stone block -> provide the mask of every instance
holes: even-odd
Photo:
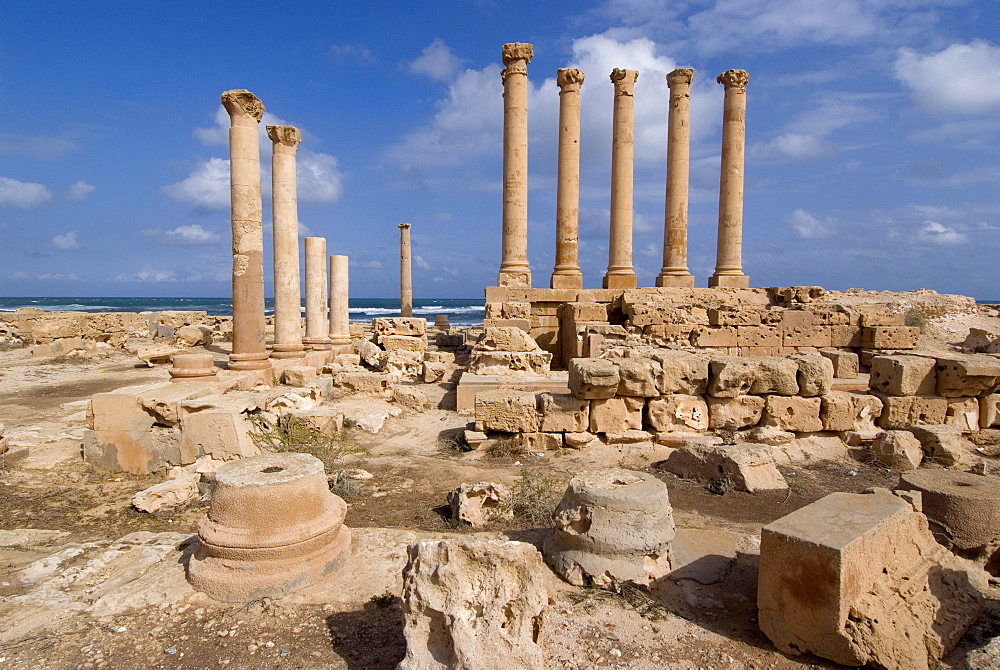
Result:
[[[834,377],[840,379],[857,379],[859,372],[859,358],[856,353],[829,349],[819,351],[819,353],[831,360],[834,367]]]
[[[182,453],[193,457],[188,463],[201,456],[207,455],[216,460],[229,460],[261,454],[260,448],[253,442],[248,433],[253,427],[247,419],[245,414],[235,408],[211,407],[207,409],[196,410],[186,409],[181,421],[182,434],[180,448]]]
[[[657,379],[662,373],[662,368],[654,360],[638,358],[639,359],[620,359],[613,361],[619,370],[619,385],[616,394],[620,396],[643,397],[653,397],[658,396]]]
[[[338,372],[333,377],[333,381],[336,386],[352,393],[381,397],[391,396],[392,382],[387,374],[376,372],[362,371]]]
[[[862,433],[872,433],[878,430],[874,422],[880,417],[882,409],[882,402],[878,397],[860,393],[837,391],[832,391],[828,394],[823,396],[820,414],[823,430],[840,432],[851,431]]]
[[[761,309],[757,307],[742,306],[732,307],[728,307],[711,308],[707,310],[708,321],[709,325],[716,326],[759,326],[761,322]]]
[[[850,316],[843,306],[837,305],[822,306],[820,305],[811,305],[809,311],[814,315],[814,322],[816,326],[850,325],[851,320]]]
[[[861,347],[876,349],[904,350],[915,348],[919,339],[920,331],[918,327],[901,326],[866,326],[862,328]]]
[[[361,357],[357,354],[346,354],[338,354],[334,356],[333,363],[337,365],[348,367],[356,367],[361,365]]]
[[[758,586],[759,626],[781,652],[797,655],[809,652],[848,666],[872,665],[885,668],[926,670],[951,649],[983,610],[983,600],[974,584],[980,578],[969,571],[966,564],[938,545],[927,528],[925,518],[907,502],[887,492],[868,494],[833,493],[764,527],[761,540]]]
[[[936,425],[943,424],[946,416],[948,403],[945,398],[930,396],[910,396],[902,397],[878,395],[884,404],[880,417],[876,423],[880,427],[886,430],[897,429],[906,429],[916,425]]]
[[[688,324],[682,324],[678,325],[651,325],[643,327],[643,334],[645,339],[656,346],[690,346],[690,337],[693,326]]]
[[[535,375],[549,372],[553,354],[543,351],[519,352],[493,351],[476,351],[468,368],[470,373],[480,375],[501,375],[522,374]]]
[[[570,394],[560,394],[544,392],[538,395],[538,407],[541,417],[540,430],[546,432],[571,432],[575,433],[587,431],[589,426],[590,400],[581,400]]]
[[[712,327],[696,326],[691,330],[690,339],[691,345],[697,347],[734,347],[738,346],[737,333],[737,328],[732,326],[718,327]]]
[[[523,432],[536,432],[539,428],[539,416],[536,408],[537,400],[534,393],[504,389],[479,392],[475,399],[475,414],[477,426],[481,425],[486,430],[512,433]]]
[[[523,452],[535,453],[549,451],[557,451],[563,448],[564,444],[562,433],[543,432],[524,432],[516,435],[517,444]]]
[[[397,385],[393,390],[392,400],[397,403],[417,412],[423,412],[429,401],[427,393],[420,389],[408,386]]]
[[[89,427],[98,431],[122,431],[132,433],[140,433],[149,429],[153,426],[155,418],[152,413],[144,410],[136,393],[130,393],[125,391],[106,393],[100,393],[92,395],[88,410]]]
[[[426,362],[430,362],[441,363],[449,365],[455,364],[455,353],[447,351],[425,351],[423,355],[423,360]]]
[[[476,346],[476,350],[491,351],[532,352],[541,350],[538,345],[527,332],[519,328],[503,327],[486,327]]]
[[[934,359],[925,357],[905,355],[892,355],[888,356],[876,355],[871,360],[869,385],[872,390],[889,395],[897,396],[930,395],[935,393],[937,382]]]
[[[214,384],[208,384],[198,381],[180,381],[155,386],[147,389],[142,389],[135,391],[135,397],[144,411],[152,415],[155,425],[174,427],[179,426],[183,412],[183,402],[206,397],[217,392]]]
[[[301,410],[292,410],[279,417],[279,422],[284,422],[291,418],[297,419],[310,428],[330,437],[336,437],[342,434],[344,426],[344,420],[345,416],[343,411],[331,406],[320,405],[312,408]]]
[[[782,346],[782,335],[780,327],[772,325],[746,325],[748,326],[737,326],[737,345],[741,347],[778,347]]]
[[[155,427],[140,431],[116,430],[84,430],[83,455],[85,461],[103,470],[127,472],[133,474],[148,474],[164,469],[169,466],[191,463],[197,458],[197,454],[182,454],[180,445],[181,439],[181,431],[175,428]]]
[[[427,347],[427,340],[421,337],[402,335],[379,335],[379,345],[386,351],[395,351],[402,350],[423,353]]]
[[[927,462],[934,463],[944,467],[954,466],[964,461],[973,447],[971,443],[963,437],[962,433],[959,429],[945,425],[918,425],[909,427],[910,432],[919,440]]]
[[[763,358],[747,359],[735,357],[720,357],[712,360],[710,364],[710,377],[707,392],[714,397],[735,397],[741,395],[759,395],[774,394],[791,396],[798,394],[798,365],[795,361],[785,358]]]
[[[305,386],[306,383],[318,377],[316,367],[305,365],[287,367],[282,373],[282,382],[287,385],[301,387]]]
[[[678,324],[685,323],[687,315],[684,311],[672,305],[649,302],[626,302],[623,307],[624,311],[628,317],[628,325],[639,327],[657,324]]]
[[[971,433],[979,430],[980,416],[980,399],[972,397],[949,398],[945,420],[945,424],[959,429],[964,433]]]
[[[174,331],[174,344],[181,347],[193,347],[211,344],[213,339],[211,328],[205,325],[186,325],[178,328]]]
[[[590,302],[571,302],[563,304],[563,316],[570,318],[576,322],[601,322],[606,323],[608,320],[608,308],[606,304]]]
[[[443,381],[447,372],[447,364],[437,362],[425,361],[422,367],[421,376],[424,383],[434,383]]]
[[[818,353],[801,353],[790,357],[798,364],[797,381],[800,395],[809,397],[826,395],[832,389],[834,374],[834,369],[832,361]]]
[[[462,484],[457,488],[449,492],[447,496],[451,518],[467,523],[473,526],[482,526],[494,521],[513,518],[513,494],[509,488],[501,484],[490,482],[480,482],[476,484]]]
[[[361,339],[353,341],[353,349],[364,363],[376,369],[379,365],[383,351],[379,346],[368,340]]]
[[[995,393],[983,396],[979,399],[980,407],[980,427],[985,428],[1000,427],[1000,394]]]
[[[817,397],[795,397],[770,395],[766,397],[766,401],[763,424],[784,430],[796,432],[817,432],[823,430],[823,424],[820,418],[821,398]]]
[[[597,433],[621,433],[627,430],[634,429],[641,430],[643,421],[643,409],[646,399],[629,397],[613,397],[605,399],[596,399],[591,401],[590,416],[590,432]]]
[[[967,355],[955,354],[957,355],[938,356],[936,360],[937,380],[937,394],[946,397],[959,397],[988,395],[1000,388],[1000,358],[984,354],[973,354]]]
[[[771,448],[767,446],[751,444],[729,445],[711,444],[697,440],[688,442],[672,453],[661,466],[680,477],[708,484],[725,481],[736,490],[752,493],[774,490],[786,490],[788,486],[775,464]]]
[[[919,467],[924,457],[920,441],[915,438],[911,432],[903,430],[890,430],[879,433],[873,441],[871,446],[872,452],[876,459],[884,465],[894,470],[903,471],[911,470]]]
[[[967,552],[975,549],[986,548],[1000,540],[1000,478],[944,469],[924,469],[919,471],[907,472],[901,476],[898,488],[921,492],[922,512],[943,535],[954,548]],[[986,550],[991,553],[995,546]]]
[[[383,351],[379,358],[378,369],[386,373],[391,377],[396,378],[416,379],[422,373],[423,361],[422,352],[401,349],[390,351]]]
[[[707,389],[709,374],[709,357],[677,350],[664,349],[656,352],[651,356],[659,365],[661,370],[657,380],[657,387],[661,395],[675,394],[696,395],[703,395]]]
[[[611,398],[616,394],[620,381],[618,367],[606,360],[585,358],[575,358],[570,360],[568,367],[569,387],[574,396],[580,399],[598,399]]]
[[[406,317],[382,317],[373,319],[372,323],[373,331],[377,336],[390,335],[422,336],[426,334],[426,319],[422,318]]]
[[[672,394],[649,400],[647,407],[648,424],[657,432],[699,432],[706,431],[709,427],[709,410],[708,405],[702,396]]]
[[[501,303],[501,317],[507,319],[531,319],[531,302],[512,301]]]
[[[835,325],[830,327],[831,331],[831,347],[856,348],[862,346],[862,330],[860,326],[856,325]]]
[[[758,396],[743,395],[731,398],[718,398],[710,396],[706,397],[709,414],[709,429],[715,430],[729,426],[738,429],[755,426],[761,421],[766,402],[764,397]]]
[[[564,447],[575,449],[582,449],[595,444],[599,444],[599,440],[597,436],[592,433],[584,431],[585,432],[563,433]]]

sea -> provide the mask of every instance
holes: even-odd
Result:
[[[144,298],[138,297],[122,298],[84,297],[0,297],[0,312],[11,311],[25,307],[36,307],[48,311],[121,312],[168,311],[204,311],[211,315],[232,315],[231,298]],[[446,314],[452,327],[482,326],[485,310],[484,299],[427,299],[413,298],[413,316],[426,318],[432,324],[437,314]],[[377,298],[349,299],[350,321],[355,322],[370,322],[373,317],[400,316],[399,299]],[[267,314],[273,313],[273,302],[267,299],[265,307]]]

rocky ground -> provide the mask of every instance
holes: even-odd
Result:
[[[346,524],[355,531],[353,561],[337,575],[276,602],[267,600],[236,606],[216,602],[192,590],[183,577],[188,541],[209,504],[204,500],[150,514],[131,507],[132,495],[164,478],[103,473],[82,462],[79,451],[88,397],[97,392],[167,378],[164,368],[148,368],[124,352],[108,350],[73,360],[40,362],[19,350],[0,353],[0,416],[12,445],[29,446],[31,455],[20,463],[0,463],[0,668],[393,668],[405,651],[399,602],[406,544],[418,540],[480,534],[537,542],[545,535],[545,517],[574,473],[590,468],[616,466],[645,470],[667,482],[677,524],[695,553],[711,554],[688,573],[655,585],[648,593],[629,588],[618,594],[571,587],[552,576],[544,640],[551,668],[838,668],[816,657],[786,657],[756,627],[756,566],[761,526],[833,491],[859,492],[873,486],[893,486],[897,475],[865,460],[813,458],[783,469],[790,491],[754,495],[733,491],[719,495],[656,468],[670,450],[650,444],[620,445],[544,454],[462,452],[454,440],[471,419],[444,408],[391,417],[376,435],[351,428],[333,453],[319,454],[331,467],[362,468],[374,476],[339,489],[349,504]],[[463,482],[501,482],[518,490],[519,514],[513,521],[481,529],[458,527],[446,517],[446,493]],[[986,645],[1000,633],[1000,594],[991,594],[990,607],[948,660],[947,667],[980,667]],[[349,417],[386,408],[383,400],[347,398],[337,402]],[[436,402],[447,408],[451,387],[446,383],[432,388]],[[987,455],[992,472],[1000,468],[994,456]]]

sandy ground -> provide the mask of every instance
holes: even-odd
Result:
[[[344,467],[364,468],[375,476],[349,492],[347,525],[354,529],[353,559],[342,572],[277,602],[266,600],[239,607],[217,602],[192,590],[183,577],[189,540],[209,504],[205,500],[148,515],[131,507],[131,495],[165,478],[101,472],[82,462],[80,448],[88,398],[94,393],[168,378],[164,368],[147,368],[124,352],[106,352],[88,360],[38,362],[17,351],[0,353],[0,416],[13,445],[30,446],[30,457],[14,465],[0,463],[0,668],[393,668],[405,651],[399,602],[406,544],[419,540],[479,535],[540,542],[546,524],[523,519],[483,529],[454,528],[444,510],[447,492],[463,482],[496,481],[514,486],[526,477],[546,490],[555,504],[568,478],[585,469],[616,466],[647,470],[667,482],[678,529],[724,548],[701,572],[715,574],[719,581],[706,585],[689,578],[665,579],[646,593],[613,594],[571,587],[552,575],[544,644],[551,668],[839,668],[813,656],[788,657],[778,652],[756,626],[756,567],[761,526],[835,490],[858,492],[872,486],[893,486],[896,475],[864,461],[813,459],[783,470],[791,486],[789,493],[713,495],[700,485],[678,479],[654,466],[668,454],[668,448],[645,444],[497,457],[454,449],[451,440],[470,420],[446,409],[402,413],[374,435],[352,429],[344,439],[354,452],[340,458]],[[964,656],[1000,633],[1000,609],[994,601],[944,667],[964,667]],[[383,400],[347,398],[335,402],[351,417],[388,407]],[[444,384],[424,387],[445,408],[454,389]]]

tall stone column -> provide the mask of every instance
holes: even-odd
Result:
[[[611,181],[611,202],[608,270],[603,282],[604,288],[636,288],[636,277],[632,266],[633,224],[634,94],[634,86],[638,76],[638,71],[615,68],[610,75],[614,88],[613,131]]]
[[[329,316],[330,324],[329,337],[333,346],[343,346],[351,343],[349,320],[349,260],[347,255],[330,255],[329,260],[330,294],[330,312]]]
[[[263,245],[258,126],[265,108],[260,100],[246,89],[225,91],[221,96],[221,102],[232,119],[229,133],[231,185],[231,212],[233,255],[232,290],[233,320],[233,344],[228,367],[236,371],[270,368],[265,342],[265,310],[263,268]]]
[[[302,341],[296,179],[296,151],[301,139],[301,130],[291,126],[267,126],[268,135],[272,142],[272,202],[275,335],[271,358],[294,358],[303,356],[304,348]]]
[[[410,223],[402,223],[397,225],[401,231],[400,236],[400,309],[402,317],[412,317],[412,286]]]
[[[745,70],[733,69],[720,74],[717,79],[725,88],[722,140],[717,259],[716,271],[709,279],[709,287],[749,287],[749,277],[742,272],[742,235],[744,179],[746,93],[749,76]]]
[[[582,288],[583,278],[578,259],[579,237],[580,123],[580,89],[585,77],[584,73],[578,69],[557,69],[557,84],[560,90],[558,157],[555,265],[550,284],[550,288]]]
[[[331,341],[328,335],[329,329],[327,313],[326,239],[321,237],[306,237],[305,242],[305,286],[306,332],[302,342],[311,350],[327,350],[331,348]]]
[[[502,57],[505,67],[501,74],[504,90],[503,167],[502,256],[497,285],[531,287],[531,276],[528,260],[528,229],[527,206],[528,146],[527,103],[528,95],[527,66],[533,55],[533,45],[525,43],[509,43],[502,46]]]
[[[656,280],[656,287],[694,287],[694,279],[687,266],[687,243],[690,153],[690,92],[694,71],[689,68],[679,68],[670,72],[666,77],[670,93],[668,120],[667,161],[663,266]]]

